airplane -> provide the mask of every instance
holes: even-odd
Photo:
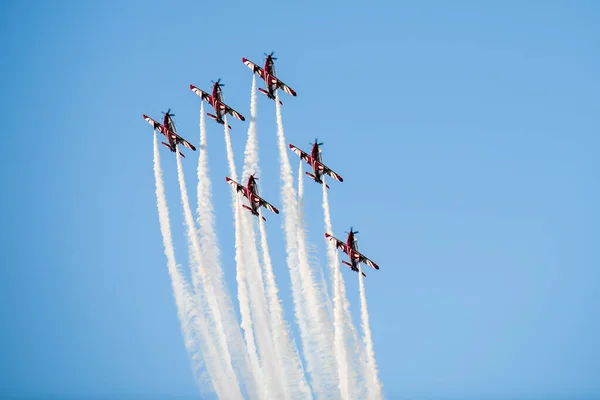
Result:
[[[182,144],[186,147],[194,151],[197,149],[190,143],[175,133],[176,129],[175,125],[172,119],[173,114],[170,113],[170,108],[167,112],[163,112],[164,116],[164,120],[162,125],[156,121],[144,114],[143,117],[148,123],[152,125],[155,130],[159,130],[159,132],[168,138],[169,143],[162,142],[162,144],[169,148],[173,152],[175,152],[177,144]],[[180,155],[185,158],[185,155],[179,152]]]
[[[221,89],[225,85],[220,83],[221,79],[219,78],[215,83],[213,80],[213,90],[211,95],[201,90],[193,85],[190,85],[190,89],[195,93],[203,100],[207,101],[212,106],[215,111],[216,115],[209,113],[206,114],[218,123],[224,125],[224,121],[223,118],[225,114],[229,114],[242,121],[245,121],[245,117],[224,103],[223,102],[223,97]],[[227,127],[231,130],[231,125]]]
[[[313,174],[306,172],[305,173],[318,183],[323,184],[323,182],[321,178],[322,174],[326,174],[339,181],[339,182],[343,182],[343,178],[322,163],[321,158],[321,151],[319,147],[323,145],[323,143],[318,143],[318,139],[315,138],[315,141],[312,148],[311,156],[290,143],[289,146],[290,149],[300,156],[301,160],[305,161],[313,168]],[[329,190],[329,187],[326,183],[326,186]]]
[[[345,243],[329,234],[325,232],[325,237],[331,241],[335,243],[336,247],[342,249],[349,257],[350,263],[344,260],[343,259],[342,263],[350,267],[353,271],[358,272],[359,270],[357,266],[358,262],[362,262],[378,270],[379,270],[379,266],[359,252],[357,242],[355,235],[359,233],[358,231],[353,231],[352,226],[348,235],[347,242]],[[366,274],[362,273],[362,275],[366,277]]]
[[[250,207],[243,205],[243,207],[249,210],[254,216],[259,216],[258,207],[262,206],[277,214],[280,212],[276,208],[262,198],[258,196],[258,188],[256,182],[257,178],[250,174],[248,181],[247,188],[226,176],[226,181],[231,185],[235,187],[237,192],[241,192],[248,199],[250,203]],[[261,217],[265,222],[267,220],[261,216]]]
[[[296,92],[276,77],[276,75],[273,61],[278,58],[273,57],[274,52],[268,55],[265,52],[266,59],[264,69],[245,58],[242,58],[243,63],[246,65],[255,73],[265,81],[266,89],[259,88],[259,91],[264,94],[270,99],[275,100],[275,90],[282,89],[287,93],[293,96],[296,96]],[[278,102],[283,105],[281,101]]]

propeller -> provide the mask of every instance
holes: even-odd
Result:
[[[218,80],[216,82],[211,80],[212,83],[217,85],[217,86],[221,87],[225,86],[225,84],[221,84],[221,82],[220,84],[221,78],[218,78]]]
[[[348,233],[352,233],[356,235],[357,233],[358,235],[359,231],[353,231],[353,227],[351,225],[350,230],[350,232],[344,232],[348,234]]]
[[[163,112],[161,113],[166,115],[167,114],[170,116],[175,116],[175,114],[171,114],[171,109],[169,108],[166,112]]]
[[[277,60],[277,57],[273,57],[274,53],[274,52],[273,50],[270,54],[264,53],[265,57],[271,57],[272,60]]]
[[[311,145],[314,144],[318,144],[316,145],[321,146],[325,144],[322,142],[319,143],[317,138],[315,138],[315,142],[314,143],[310,143]]]

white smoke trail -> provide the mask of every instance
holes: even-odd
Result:
[[[326,238],[327,256],[330,268],[330,274],[334,287],[333,291],[334,317],[334,345],[338,367],[339,385],[340,392],[343,399],[350,398],[356,398],[354,393],[350,394],[349,367],[347,351],[345,340],[345,329],[344,313],[348,308],[348,304],[346,299],[344,283],[339,268],[336,247],[331,245]],[[325,179],[323,176],[323,203],[325,232],[333,235],[327,189],[325,183]]]
[[[284,378],[288,392],[292,399],[297,399],[301,398],[312,399],[312,395],[305,377],[304,371],[299,354],[284,317],[282,308],[279,297],[268,246],[264,221],[260,220],[259,223],[261,239],[261,247],[263,255],[266,283],[266,287],[269,300],[269,310],[271,317],[271,327],[277,356],[281,361],[282,367],[284,371]]]
[[[208,168],[207,139],[203,101],[200,108],[200,147],[197,171],[198,182],[197,187],[198,204],[197,209],[197,219],[201,236],[200,244],[202,252],[202,256],[210,284],[216,297],[217,303],[215,315],[215,319],[221,326],[226,342],[221,344],[222,348],[228,349],[232,364],[245,388],[250,398],[257,398],[255,377],[259,372],[252,371],[247,349],[242,337],[231,298],[226,288],[222,270],[218,240],[215,230],[215,219],[212,201],[212,185]]]
[[[274,345],[271,334],[271,323],[265,295],[265,291],[256,243],[252,218],[255,218],[248,212],[244,212],[241,216],[242,234],[243,246],[245,257],[244,265],[246,266],[246,280],[249,289],[254,327],[264,374],[264,379],[268,389],[270,398],[275,398],[279,399],[283,398],[284,394],[283,371],[278,367],[278,363],[274,352]]]
[[[253,76],[251,91],[250,118],[247,136],[248,136],[244,156],[244,164],[242,174],[242,180],[246,180],[251,173],[259,174],[258,148],[258,144],[256,128],[257,103],[256,84],[256,75]]]
[[[354,393],[354,398],[366,398],[367,395],[364,381],[365,371],[365,361],[364,348],[359,340],[357,330],[352,319],[349,308],[345,308],[343,317],[345,324],[345,329],[344,329],[348,359],[348,369],[349,389],[350,393]],[[345,300],[345,288],[343,294]]]
[[[362,269],[359,263],[359,282],[360,290],[361,312],[362,328],[364,336],[363,340],[364,342],[366,353],[366,364],[368,374],[365,378],[367,385],[369,399],[382,399],[382,392],[381,383],[378,377],[378,371],[374,352],[367,305],[366,296],[364,285],[364,279],[362,275]]]
[[[312,331],[317,353],[319,356],[319,362],[326,371],[332,371],[329,391],[335,390],[335,379],[334,372],[336,369],[336,361],[332,350],[331,344],[334,340],[334,334],[331,328],[331,317],[328,312],[328,301],[325,288],[321,288],[318,284],[308,259],[308,253],[306,241],[306,229],[304,223],[304,178],[303,169],[304,161],[300,160],[299,164],[298,181],[298,254],[300,266],[299,270],[302,277],[303,291],[306,293],[308,309],[312,311],[310,316],[311,320],[317,322],[317,326]]]
[[[209,336],[206,345],[213,347],[215,352],[220,356],[218,360],[225,374],[219,377],[229,388],[233,398],[242,399],[238,381],[232,366],[226,337],[226,333],[223,329],[221,316],[213,286],[208,276],[201,252],[198,234],[193,217],[189,201],[181,159],[179,152],[176,152],[176,158],[178,174],[178,178],[185,221],[192,264],[190,268],[192,279],[197,295],[203,298],[206,307],[204,312],[206,328],[209,332]]]
[[[210,390],[202,387],[202,385],[210,384],[220,398],[226,398],[234,393],[230,392],[227,385],[223,386],[219,378],[223,373],[221,366],[216,360],[218,356],[212,347],[206,345],[205,339],[209,336],[204,321],[204,316],[197,311],[202,309],[196,298],[193,297],[191,288],[183,275],[180,267],[176,262],[171,232],[169,215],[164,188],[157,137],[155,132],[154,137],[154,172],[156,188],[157,204],[160,228],[163,240],[168,269],[170,276],[179,318],[186,348],[192,359],[192,366],[196,375],[202,367],[202,359],[204,359],[210,382],[199,382],[203,390]]]
[[[319,331],[320,327],[317,320],[318,315],[312,318],[317,310],[309,308],[307,304],[307,295],[304,291],[306,281],[306,270],[299,272],[301,264],[299,257],[301,253],[298,241],[298,206],[293,181],[293,175],[287,151],[278,94],[276,92],[276,109],[278,145],[281,165],[280,174],[282,182],[281,191],[286,242],[287,261],[292,284],[292,294],[294,302],[295,313],[300,329],[300,335],[303,348],[303,353],[306,360],[306,369],[310,376],[313,392],[317,398],[323,398],[331,396],[331,384],[333,372],[328,366],[323,363],[317,349],[321,347],[311,339],[323,339]]]
[[[238,299],[240,303],[240,312],[242,315],[242,326],[248,348],[248,353],[252,366],[257,389],[261,398],[269,398],[270,392],[267,384],[267,380],[273,377],[265,377],[265,374],[258,360],[258,353],[253,329],[255,325],[250,310],[250,299],[246,261],[248,258],[247,253],[244,249],[244,245],[242,219],[239,198],[236,191],[232,191],[232,202],[233,212],[235,219],[235,248],[236,276],[238,287]],[[225,146],[227,149],[227,161],[229,165],[229,173],[234,181],[238,181],[230,135],[227,126],[227,118],[225,118]]]
[[[257,273],[265,292],[269,311],[271,332],[276,360],[278,364],[277,370],[285,398],[310,398],[310,389],[307,384],[301,362],[293,340],[288,331],[281,306],[270,257],[264,221],[259,218],[261,248],[266,285],[263,284],[261,275]],[[256,97],[256,77],[254,74],[252,82],[251,93],[250,117],[242,177],[244,183],[251,173],[260,174],[258,150],[258,143],[256,125],[257,106]],[[255,239],[253,230],[250,230],[249,243],[254,243]]]
[[[234,207],[235,229],[235,243],[236,279],[238,287],[238,299],[240,306],[241,320],[241,326],[243,330],[247,345],[248,353],[257,392],[259,398],[264,399],[268,399],[268,394],[264,380],[263,372],[260,366],[253,329],[253,323],[251,315],[247,283],[247,278],[245,273],[244,258],[242,239],[241,215],[239,199],[235,198],[233,206]]]

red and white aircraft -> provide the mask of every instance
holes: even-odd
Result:
[[[186,147],[194,151],[197,149],[190,143],[175,133],[176,129],[175,125],[172,119],[173,114],[170,114],[170,108],[167,112],[163,112],[164,116],[164,120],[162,125],[156,121],[144,114],[143,117],[146,121],[152,125],[155,130],[159,130],[159,132],[168,138],[169,143],[162,142],[162,144],[169,148],[173,152],[175,152],[177,144],[182,144]],[[185,158],[185,155],[179,152],[180,155]]]
[[[234,110],[223,102],[223,97],[221,87],[225,86],[224,84],[220,84],[221,79],[219,78],[216,82],[212,81],[213,85],[212,96],[191,84],[189,88],[203,100],[207,101],[212,106],[215,111],[216,115],[208,113],[206,114],[220,124],[224,125],[224,121],[223,118],[225,114],[229,114],[242,121],[246,120],[241,114]],[[231,125],[227,127],[231,130]]]
[[[323,143],[319,143],[316,138],[310,155],[291,144],[289,144],[289,148],[297,154],[312,167],[314,173],[304,172],[309,176],[317,183],[324,184],[321,178],[322,174],[326,174],[340,182],[343,182],[343,178],[332,170],[323,164],[321,160],[321,151],[319,146],[323,146]],[[329,188],[329,187],[326,183],[326,187]]]
[[[245,58],[242,58],[243,63],[248,66],[251,70],[265,81],[267,90],[260,88],[258,89],[269,98],[275,100],[275,90],[280,89],[293,96],[296,96],[296,92],[276,77],[274,65],[273,61],[278,58],[273,57],[274,52],[268,55],[265,52],[266,59],[264,69]],[[278,102],[283,105],[281,101]]]
[[[350,267],[354,271],[358,272],[359,270],[357,266],[358,263],[361,262],[374,268],[378,270],[379,266],[359,252],[357,242],[355,235],[359,233],[358,231],[353,231],[352,226],[348,235],[347,242],[345,243],[329,234],[325,232],[325,237],[331,241],[335,243],[336,247],[342,249],[349,257],[350,263],[344,260],[343,259],[342,263]],[[363,272],[363,276],[367,277],[366,276]]]
[[[250,207],[243,205],[243,207],[249,210],[254,216],[259,216],[258,208],[262,206],[277,214],[280,212],[276,208],[266,201],[259,196],[258,195],[258,188],[256,182],[257,178],[252,175],[250,175],[248,179],[248,183],[246,187],[227,177],[226,176],[226,180],[230,185],[234,186],[237,192],[241,192],[250,202]],[[265,222],[267,220],[261,216],[261,217]]]

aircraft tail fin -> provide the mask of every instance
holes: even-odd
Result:
[[[269,98],[273,100],[276,100],[274,96],[272,95],[266,90],[262,88],[257,89],[262,93],[266,95]],[[279,100],[280,105],[283,105],[282,101]]]
[[[354,271],[359,272],[358,268],[353,268],[351,264],[345,260],[342,260],[342,263],[346,265],[352,269]],[[365,278],[366,276],[366,275],[363,271],[362,274]]]
[[[309,172],[305,172],[306,175],[310,177],[316,182],[322,184],[324,183],[319,179],[316,178],[313,174]],[[327,189],[329,189],[331,188],[326,184],[325,185]]]
[[[254,215],[258,217],[261,217],[266,223],[266,219],[260,215],[257,211],[253,210],[252,208],[246,205],[242,205],[242,207],[248,210]]]

